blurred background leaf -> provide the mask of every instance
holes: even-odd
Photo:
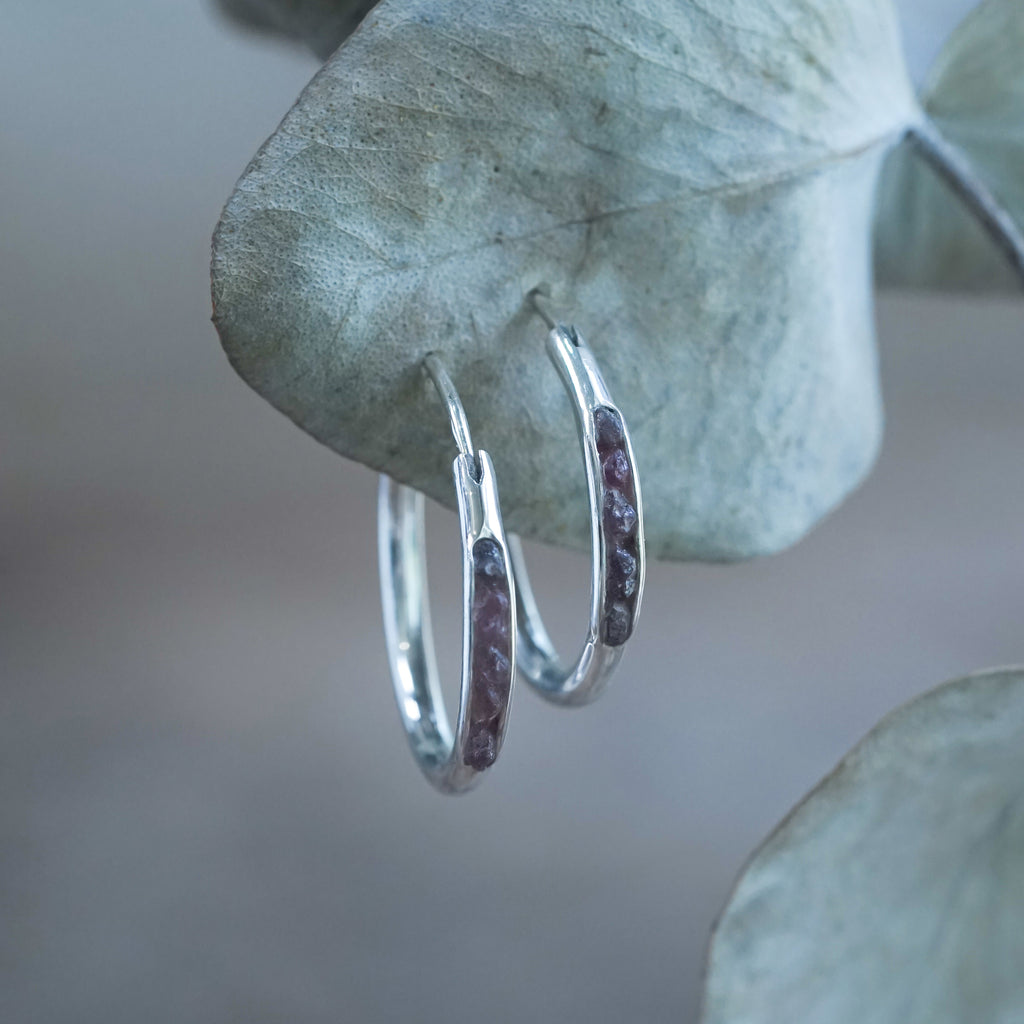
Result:
[[[1024,669],[1004,669],[970,676],[929,692],[885,718],[789,816],[749,862],[715,930],[710,949],[703,1024],[770,1024],[782,1020],[835,1024],[962,1024],[966,1021],[1000,1023],[1024,1019],[1024,783]]]
[[[960,156],[969,162],[971,172],[996,197],[1019,228],[1024,222],[1024,6],[1016,0],[984,0],[951,35],[927,77],[921,93],[922,103],[940,137],[958,148]],[[1021,278],[960,198],[912,146],[905,144],[891,155],[883,175],[877,211],[876,264],[881,284],[976,291],[1021,291]]]
[[[217,7],[238,25],[264,33],[275,34],[302,43],[321,59],[326,59],[357,26],[364,16],[374,5],[375,0],[215,0]]]

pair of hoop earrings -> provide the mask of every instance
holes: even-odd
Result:
[[[474,449],[466,416],[451,378],[436,354],[427,355],[423,365],[445,405],[458,451],[453,468],[461,531],[463,566],[463,653],[459,711],[454,735],[444,709],[435,659],[427,598],[423,494],[382,475],[379,484],[378,518],[379,563],[386,643],[397,702],[413,755],[429,781],[445,794],[469,791],[497,758],[504,739],[516,669],[542,697],[560,705],[582,705],[600,695],[618,663],[638,617],[644,581],[645,565],[641,496],[630,439],[623,418],[607,390],[593,354],[575,328],[557,324],[537,307],[550,328],[546,347],[572,400],[586,472],[591,518],[592,560],[591,603],[587,637],[574,664],[562,664],[539,616],[518,538],[504,534],[493,465],[487,451]]]

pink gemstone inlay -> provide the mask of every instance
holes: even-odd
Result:
[[[469,732],[463,758],[465,764],[481,772],[495,762],[498,751],[498,740],[508,704],[512,678],[511,651],[512,624],[511,597],[502,549],[494,539],[486,538],[476,542],[472,552],[474,575],[471,621],[471,686],[468,705]]]
[[[629,458],[621,416],[613,409],[602,407],[593,412],[597,447],[602,469],[603,492],[602,507],[602,527],[605,543],[606,572],[604,602],[604,616],[601,626],[602,640],[610,646],[620,646],[627,641],[632,631],[638,595],[639,569],[639,551],[636,532],[638,518],[633,471]]]

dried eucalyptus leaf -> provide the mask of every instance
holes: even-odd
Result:
[[[244,27],[278,35],[303,43],[319,57],[325,59],[350,35],[373,6],[376,0],[216,0],[217,7],[231,19]]]
[[[979,182],[994,194],[1019,227],[1024,226],[1024,4],[1018,0],[984,0],[950,37],[923,87],[922,103],[942,136],[962,150]],[[981,291],[1020,291],[1020,278],[965,205],[912,147],[905,145],[892,153],[886,165],[879,197],[876,254],[879,280],[881,284]]]
[[[731,559],[774,551],[795,541],[859,482],[872,462],[881,431],[872,319],[869,228],[880,160],[919,112],[905,73],[890,0],[755,0],[709,5],[691,0],[497,0],[478,4],[383,0],[318,74],[238,183],[216,233],[213,264],[214,319],[234,368],[262,395],[329,447],[452,504],[451,444],[442,410],[421,379],[420,360],[431,349],[441,352],[462,395],[477,442],[495,458],[507,526],[531,538],[582,547],[589,543],[584,476],[568,401],[544,353],[542,328],[524,298],[532,288],[548,286],[554,309],[586,335],[630,424],[644,487],[648,543],[654,557]]]
[[[884,719],[784,821],[747,866],[718,924],[711,943],[702,1024],[777,1024],[780,1020],[832,1024],[1008,1024],[1024,1020],[1024,696],[1024,668],[979,673],[933,690]]]

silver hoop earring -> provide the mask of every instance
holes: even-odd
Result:
[[[562,663],[545,629],[529,581],[519,538],[509,538],[517,607],[520,672],[540,694],[554,703],[581,706],[601,694],[621,657],[638,618],[645,577],[645,555],[641,493],[630,439],[622,414],[612,400],[591,350],[575,328],[557,324],[535,303],[535,307],[551,329],[547,341],[547,352],[557,369],[571,400],[580,438],[590,503],[592,552],[591,605],[587,635],[580,655],[570,667]]]
[[[443,706],[429,618],[424,540],[424,495],[383,475],[380,479],[378,506],[378,549],[385,633],[391,673],[400,714],[414,756],[429,781],[444,793],[461,793],[473,787],[498,756],[505,734],[516,661],[515,585],[509,570],[509,552],[502,525],[493,465],[486,451],[473,449],[467,420],[453,383],[436,355],[428,355],[423,364],[447,409],[459,453],[453,464],[463,555],[463,655],[459,713],[454,736]]]

